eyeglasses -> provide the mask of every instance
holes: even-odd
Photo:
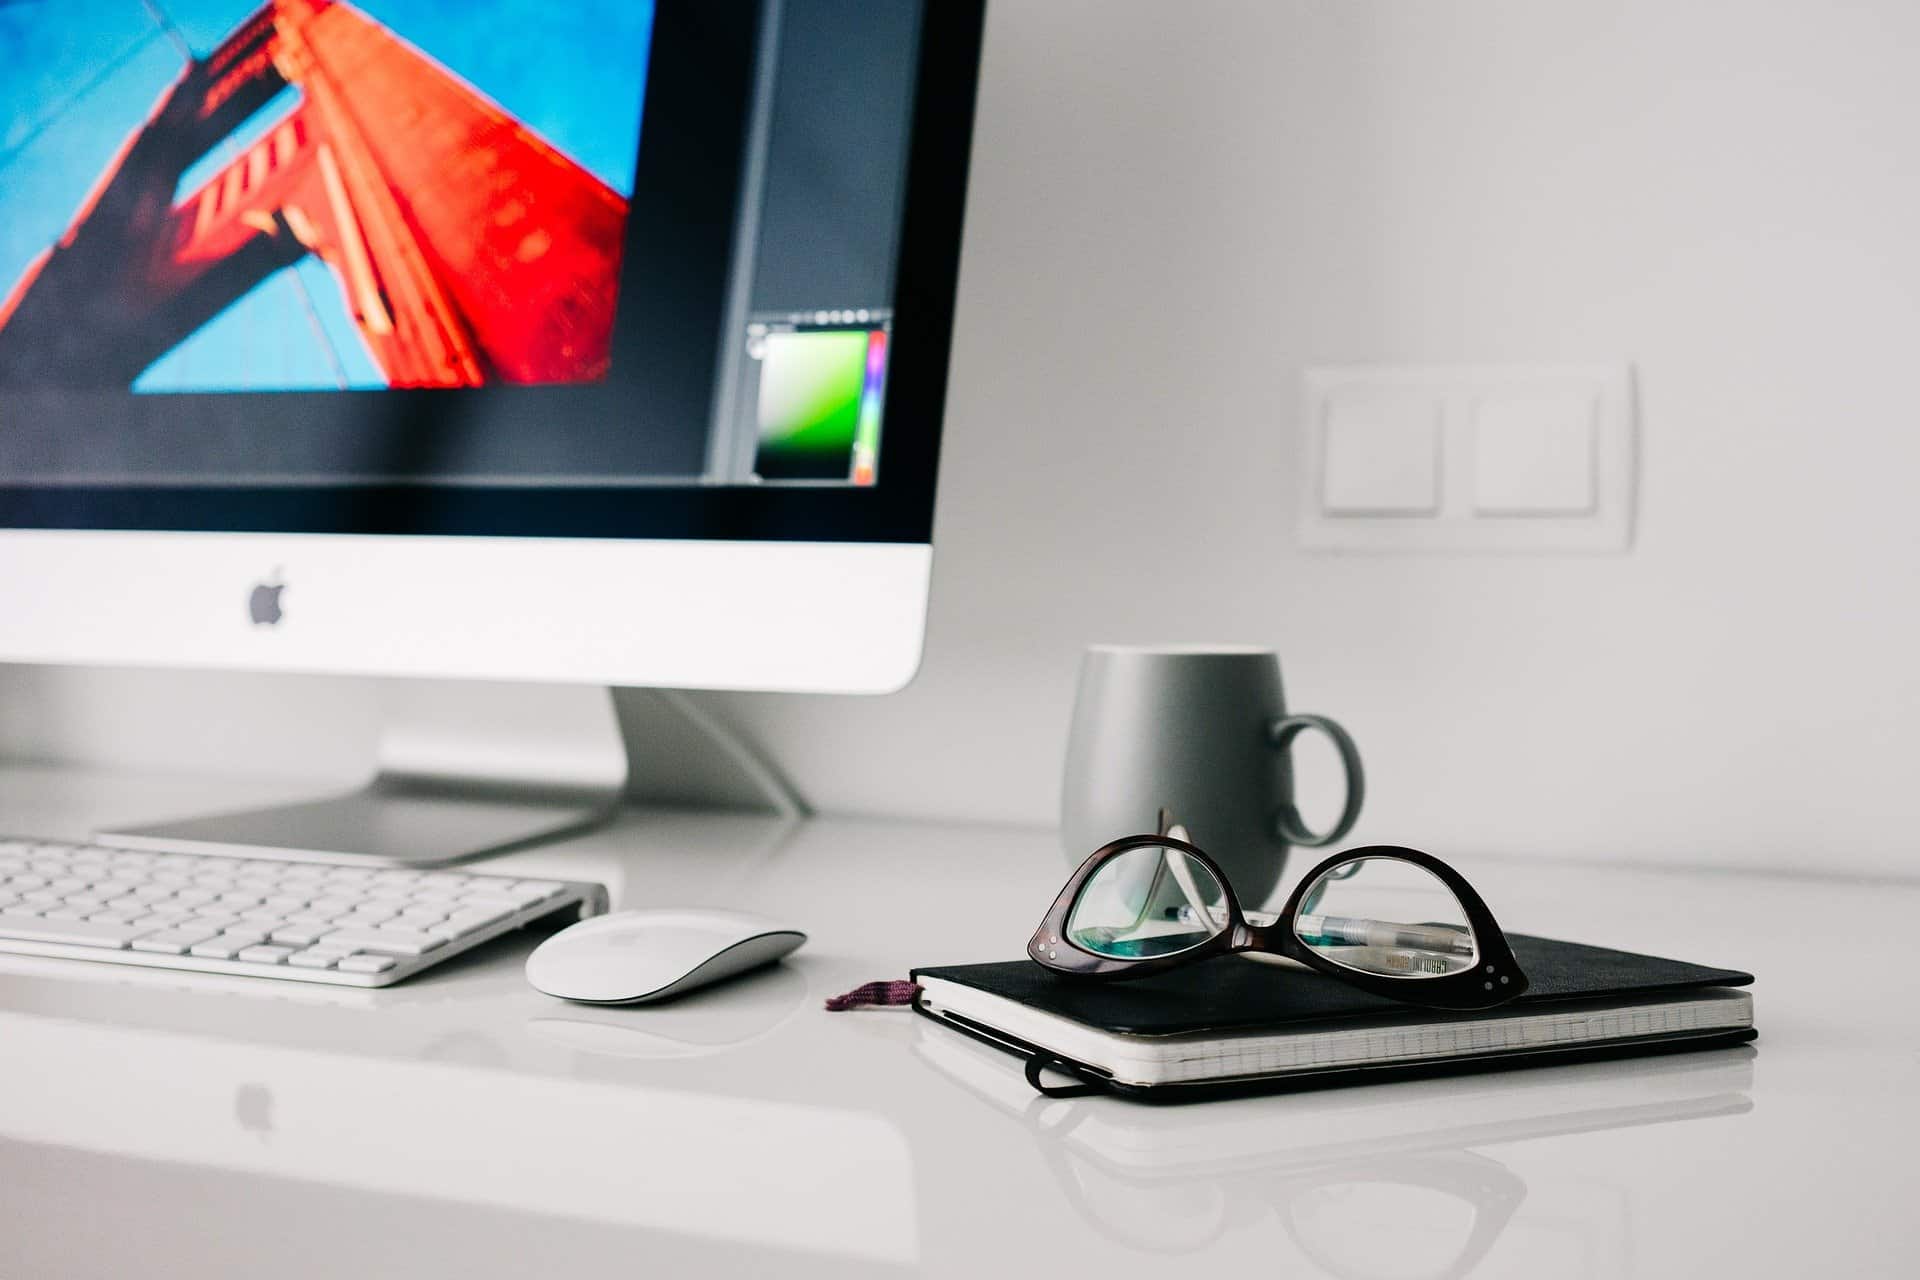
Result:
[[[1279,955],[1374,994],[1410,1004],[1445,1009],[1482,1009],[1509,1002],[1529,986],[1504,935],[1480,896],[1457,872],[1429,853],[1397,846],[1370,846],[1339,853],[1310,870],[1275,917],[1243,912],[1218,865],[1163,816],[1162,834],[1125,837],[1096,850],[1072,875],[1028,944],[1029,957],[1054,972],[1099,980],[1144,977],[1217,955],[1246,951]]]

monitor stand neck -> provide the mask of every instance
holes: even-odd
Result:
[[[606,822],[629,796],[685,805],[752,808],[798,817],[806,810],[782,777],[724,725],[678,691],[610,690],[603,687],[397,680],[384,683],[382,728],[373,778],[348,793],[278,806],[140,825],[97,833],[101,843],[130,848],[410,866],[450,863],[547,841]],[[653,765],[632,771],[629,760]]]

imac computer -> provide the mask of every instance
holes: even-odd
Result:
[[[367,788],[279,809],[191,818],[102,835],[116,844],[432,863],[529,842],[590,820],[618,796],[628,769],[608,687],[879,693],[901,688],[919,664],[930,573],[933,502],[984,0],[469,0],[89,0],[0,6],[0,661],[379,675],[395,709]]]

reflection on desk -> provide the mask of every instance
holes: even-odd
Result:
[[[260,1244],[262,1269],[284,1276],[284,1242],[324,1226],[345,1239],[361,1229],[358,1213],[415,1215],[478,1251],[491,1275],[502,1255],[527,1256],[532,1241],[577,1253],[576,1227],[644,1229],[648,1257],[698,1261],[697,1238],[723,1243],[733,1266],[744,1244],[792,1271],[792,1251],[850,1262],[905,1264],[917,1255],[910,1153],[903,1135],[879,1116],[827,1107],[503,1072],[465,1062],[391,1060],[0,1012],[0,1133],[11,1148],[0,1159],[11,1170],[9,1214],[23,1213],[22,1192],[87,1199],[112,1189],[139,1194],[155,1214],[172,1204],[191,1222],[218,1195],[223,1233]],[[152,1241],[128,1239],[124,1274],[135,1274]],[[404,1261],[387,1254],[368,1261],[370,1274],[402,1274]],[[486,1044],[464,1046],[462,1057],[507,1058],[511,1048]],[[871,1210],[857,1232],[844,1229],[849,1204]],[[593,1270],[605,1265],[605,1241],[596,1241]],[[353,1270],[336,1253],[327,1274]],[[71,1216],[71,1202],[43,1206]],[[540,1266],[562,1269],[549,1251]],[[442,1257],[426,1273],[449,1270]]]
[[[1201,1250],[1230,1228],[1272,1214],[1302,1253],[1328,1275],[1363,1280],[1385,1276],[1448,1280],[1474,1271],[1532,1201],[1552,1225],[1540,1233],[1539,1275],[1626,1274],[1624,1266],[1592,1270],[1626,1235],[1621,1197],[1592,1194],[1592,1187],[1531,1187],[1507,1166],[1475,1149],[1555,1136],[1741,1114],[1751,1109],[1754,1049],[1740,1048],[1634,1062],[1546,1068],[1447,1082],[1445,1104],[1436,1107],[1432,1084],[1402,1084],[1317,1091],[1216,1106],[1151,1106],[1111,1099],[1048,1100],[1032,1092],[1012,1057],[925,1023],[914,1048],[945,1077],[1026,1129],[1071,1205],[1102,1234],[1141,1250],[1180,1254]]]
[[[767,1037],[809,1004],[807,982],[792,968],[776,964],[753,973],[750,981],[725,984],[699,992],[700,997],[656,1004],[639,1013],[631,1008],[598,1009],[588,1005],[566,1006],[563,1011],[528,1019],[527,1031],[541,1040],[585,1053],[654,1060],[700,1057],[745,1048]]]

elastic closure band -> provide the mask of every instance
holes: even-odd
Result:
[[[1083,1082],[1071,1085],[1051,1085],[1042,1080],[1041,1073],[1050,1069],[1058,1073],[1078,1077],[1072,1065],[1065,1060],[1052,1055],[1036,1054],[1026,1059],[1025,1070],[1026,1080],[1037,1092],[1048,1098],[1061,1099],[1090,1096],[1106,1092],[1102,1086]]]

